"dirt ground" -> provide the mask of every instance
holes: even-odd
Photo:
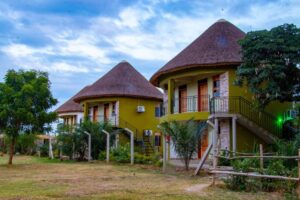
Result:
[[[276,193],[256,193],[234,192],[227,189],[221,182],[215,187],[210,186],[211,180],[210,176],[202,176],[194,177],[187,173],[172,170],[167,174],[163,174],[159,168],[148,166],[138,165],[132,166],[128,165],[108,164],[102,162],[84,163],[51,161],[34,157],[16,156],[14,165],[10,167],[6,166],[7,157],[0,157],[0,199],[26,200],[47,199],[76,199],[84,199],[88,200],[92,199],[141,199],[145,200],[150,199],[168,199],[172,200],[199,199],[222,199],[227,200],[231,199],[264,200],[269,200],[283,199],[282,196]]]

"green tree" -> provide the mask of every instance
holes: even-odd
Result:
[[[171,136],[175,150],[179,156],[180,158],[184,160],[186,170],[189,170],[189,164],[192,157],[199,149],[199,141],[206,127],[206,122],[201,122],[199,123],[193,120],[189,120],[185,122],[169,121],[171,122],[164,122],[159,125],[160,130],[162,131],[164,135],[167,135]]]
[[[77,159],[80,160],[84,160],[87,152],[88,146],[88,137],[85,133],[85,131],[91,134],[91,155],[93,159],[97,159],[99,155],[100,151],[105,150],[106,144],[106,135],[101,131],[104,130],[111,132],[113,127],[108,123],[104,123],[92,122],[87,120],[76,126],[59,125],[58,132],[58,141],[62,143],[63,152],[72,158],[73,152],[78,156]]]
[[[242,49],[241,53],[242,55],[242,63],[238,68],[236,73],[237,75],[236,84],[241,86],[246,85],[255,96],[260,106],[264,107],[271,101],[275,100],[284,101],[294,101],[296,98],[296,94],[300,94],[300,70],[299,66],[300,62],[300,29],[292,24],[286,24],[273,28],[269,32],[268,30],[254,31],[248,33],[240,42]]]
[[[18,70],[20,71],[9,70],[5,76],[4,82],[0,83],[0,124],[5,133],[10,139],[10,151],[8,164],[12,164],[12,162],[16,141],[19,135],[24,132],[31,133],[43,133],[51,129],[51,124],[56,118],[56,113],[47,111],[58,102],[52,95],[50,89],[50,82],[47,73],[33,70],[28,71]]]

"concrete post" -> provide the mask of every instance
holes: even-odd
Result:
[[[84,133],[88,135],[88,161],[91,161],[92,157],[91,159],[91,137],[90,133],[89,133],[85,131]]]
[[[234,152],[233,155],[235,155],[236,149],[236,117],[232,117],[232,151]]]
[[[125,131],[129,132],[130,134],[130,145],[131,149],[130,147],[131,151],[131,163],[133,166],[134,162],[134,134],[130,129],[126,128],[125,127]]]
[[[52,147],[52,140],[50,134],[49,137],[49,157],[52,159],[54,159]]]
[[[106,161],[108,164],[109,160],[110,146],[110,135],[107,131],[103,130],[101,131],[106,134],[106,139],[107,137],[106,144]]]
[[[217,118],[215,118],[214,121],[214,128],[213,141],[213,145],[214,153],[217,149],[217,145],[218,133],[219,129],[218,131],[219,127],[219,123]]]
[[[163,139],[163,171],[165,174],[166,170],[166,165],[167,160],[166,156],[167,158],[166,145],[166,137],[164,134]]]
[[[117,134],[116,137],[115,144],[115,148],[118,148],[119,142],[119,134]]]

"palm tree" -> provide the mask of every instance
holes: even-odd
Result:
[[[198,152],[199,146],[199,141],[206,127],[206,122],[197,122],[192,119],[187,121],[181,122],[176,121],[164,122],[159,125],[160,130],[162,131],[164,135],[168,135],[171,136],[175,150],[181,159],[184,160],[185,166],[185,168],[188,172],[189,168],[189,164],[192,157],[194,153]]]

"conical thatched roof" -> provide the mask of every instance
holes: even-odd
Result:
[[[150,81],[156,85],[160,76],[168,73],[184,69],[202,66],[216,66],[233,65],[237,65],[241,64],[241,56],[240,54],[241,48],[237,41],[245,37],[245,33],[229,22],[225,20],[221,19],[208,28],[208,29],[189,45],[171,60],[166,64],[157,72],[153,75]]]
[[[141,98],[150,99],[162,100],[162,93],[156,88],[137,71],[132,65],[125,61],[123,61],[115,66],[115,67],[102,77],[94,83],[84,92],[75,98],[75,102],[79,102],[86,99],[100,98],[103,97],[120,97],[120,96]]]
[[[83,110],[82,106],[78,103],[77,103],[73,100],[79,95],[88,89],[89,86],[87,86],[82,89],[75,95],[59,107],[56,110],[56,112],[60,114],[60,113],[77,112],[83,112]]]

